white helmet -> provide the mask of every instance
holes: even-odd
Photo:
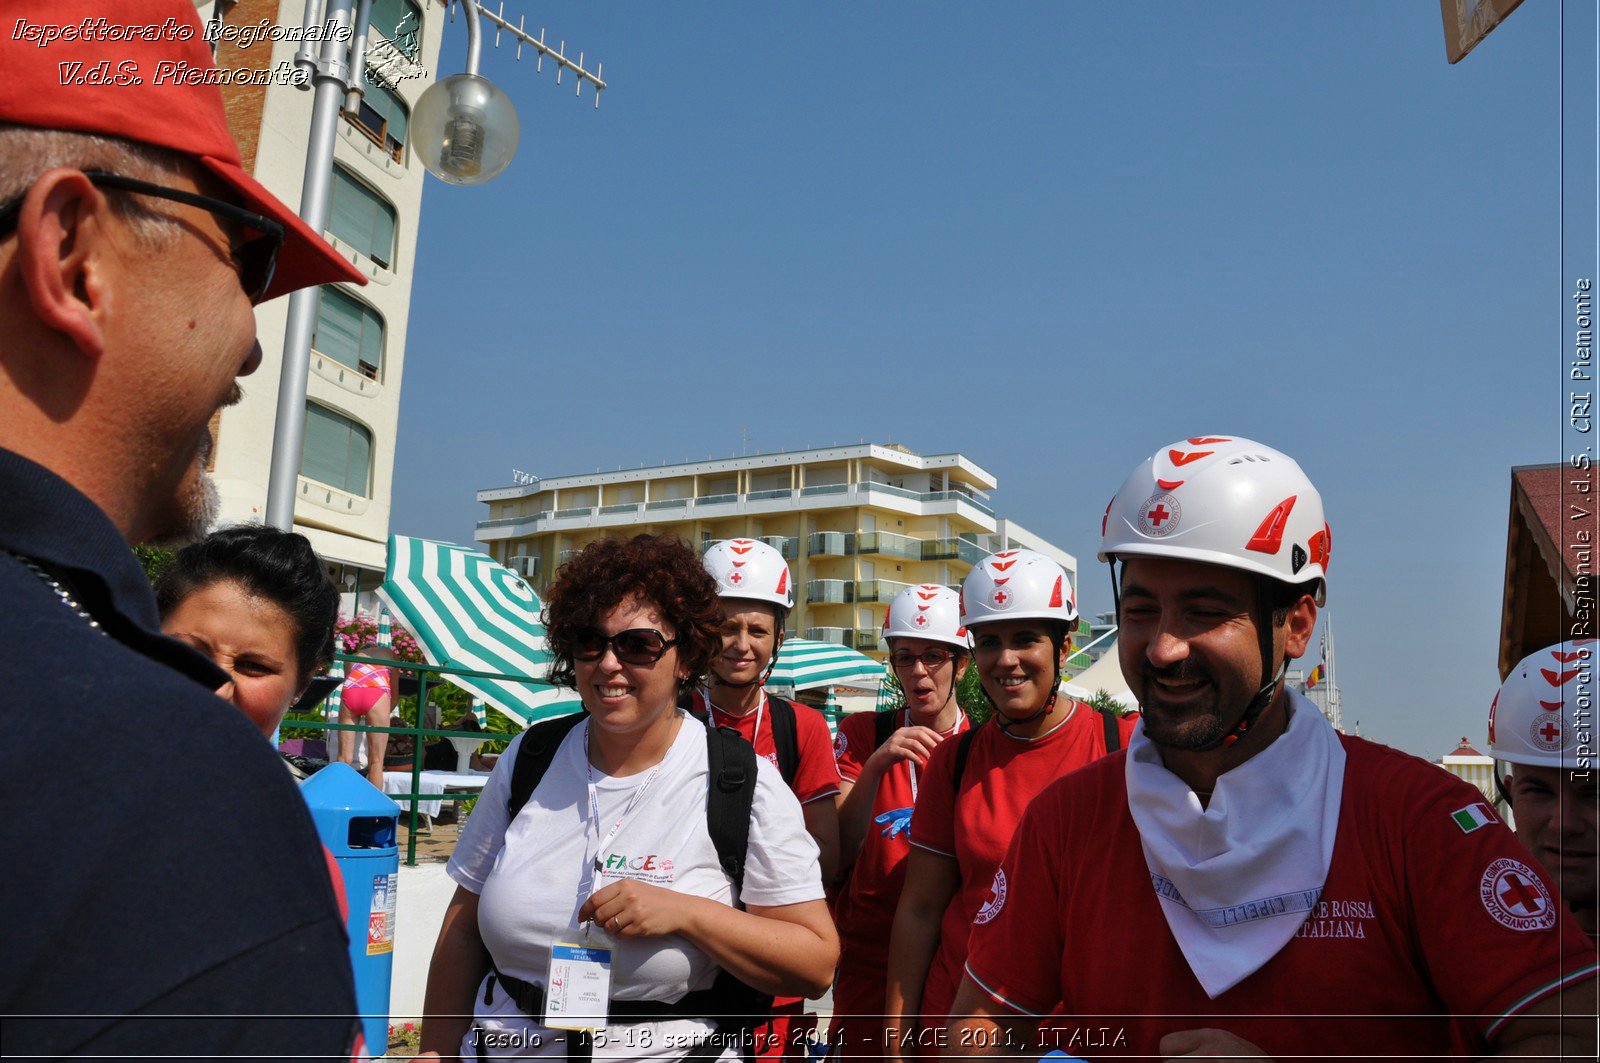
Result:
[[[795,605],[793,581],[787,565],[778,550],[758,540],[741,538],[716,542],[705,552],[703,563],[716,582],[718,596],[725,599],[743,599],[774,604],[785,614]]]
[[[1178,442],[1157,452],[1134,471],[1108,505],[1103,521],[1100,561],[1142,556],[1193,560],[1251,572],[1292,584],[1317,582],[1312,594],[1323,605],[1331,536],[1319,493],[1294,460],[1272,448],[1238,437],[1198,436]]]
[[[1581,746],[1592,748],[1597,643],[1594,638],[1557,644],[1531,654],[1515,666],[1499,690],[1490,711],[1488,733],[1491,757],[1516,764],[1572,769],[1580,767],[1578,753]]]
[[[1016,549],[990,555],[972,569],[962,584],[960,599],[960,620],[968,627],[1004,620],[1047,619],[1070,625],[1078,619],[1074,589],[1064,570],[1049,558],[1032,550]]]
[[[909,637],[950,644],[964,650],[968,648],[967,632],[961,621],[959,597],[956,591],[941,585],[925,584],[906,588],[891,601],[881,634],[884,644],[897,637]]]

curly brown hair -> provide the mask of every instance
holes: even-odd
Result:
[[[589,543],[557,571],[543,611],[547,646],[553,656],[549,674],[550,682],[576,690],[573,640],[582,629],[598,627],[602,618],[620,603],[637,596],[655,607],[675,634],[680,662],[688,672],[684,688],[702,681],[721,642],[722,613],[714,579],[707,573],[699,556],[687,542],[673,536],[640,534],[629,539],[602,538]]]

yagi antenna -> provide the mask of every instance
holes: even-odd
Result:
[[[520,16],[517,25],[511,24],[504,15],[504,4],[502,0],[498,12],[489,10],[485,4],[479,4],[480,16],[495,24],[495,47],[500,46],[502,32],[509,34],[517,40],[516,58],[520,61],[524,44],[537,53],[536,73],[542,73],[542,60],[548,55],[557,65],[556,83],[560,85],[563,72],[569,69],[574,73],[576,81],[576,96],[580,97],[585,80],[595,88],[595,109],[599,107],[600,93],[608,86],[603,79],[603,64],[597,64],[595,72],[591,73],[584,66],[584,54],[581,50],[576,62],[565,55],[565,40],[561,41],[558,47],[552,49],[545,42],[545,30],[541,27],[537,39],[525,30],[525,16]],[[450,6],[451,18],[453,22],[456,4]]]

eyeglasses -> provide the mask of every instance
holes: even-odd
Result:
[[[898,651],[890,655],[889,659],[892,666],[896,671],[910,671],[919,661],[927,671],[932,672],[940,668],[956,655],[953,651],[941,649],[928,649],[917,655],[905,650]]]
[[[239,270],[241,286],[254,306],[262,300],[271,282],[285,235],[285,228],[278,222],[214,197],[168,187],[101,171],[84,171],[86,177],[96,186],[169,200],[198,207],[232,223],[242,230],[242,240],[230,250]],[[20,196],[0,208],[0,240],[9,236],[18,222],[24,197]]]
[[[636,666],[653,665],[659,661],[668,649],[679,644],[677,639],[667,639],[658,631],[646,628],[628,629],[609,636],[594,628],[585,628],[575,634],[572,641],[572,654],[575,660],[587,662],[597,661],[604,657],[608,649],[612,650],[619,662]]]

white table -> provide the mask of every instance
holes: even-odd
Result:
[[[461,772],[421,771],[416,791],[412,791],[412,774],[409,770],[401,771],[385,771],[383,778],[383,791],[389,795],[415,793],[424,795],[445,793],[449,791],[481,791],[489,776],[490,772],[470,771]],[[429,800],[425,797],[417,803],[419,813],[430,817],[435,816],[440,812],[443,802],[438,800]],[[397,800],[397,804],[405,811],[409,809],[409,801]]]

